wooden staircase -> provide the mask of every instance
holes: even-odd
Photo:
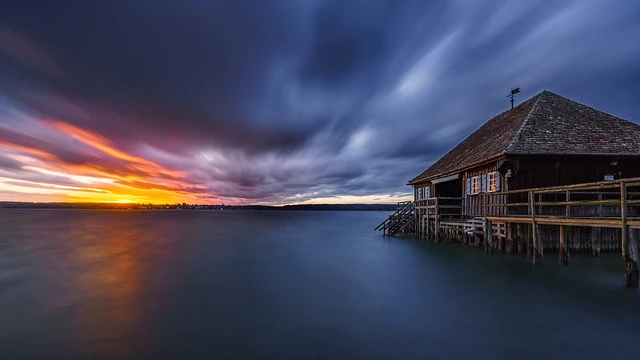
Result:
[[[376,227],[374,230],[383,231],[383,234],[387,236],[393,236],[407,228],[415,223],[415,206],[414,201],[398,202],[397,211]]]

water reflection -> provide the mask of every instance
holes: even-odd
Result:
[[[78,309],[75,313],[75,325],[70,328],[77,333],[72,338],[74,342],[71,346],[77,348],[77,340],[92,343],[92,350],[101,353],[119,352],[130,348],[134,325],[139,322],[141,306],[140,290],[141,284],[141,253],[137,242],[145,236],[131,221],[119,221],[118,226],[104,227],[97,232],[92,223],[82,223],[75,226],[73,231],[77,249],[74,253],[78,268],[76,290],[79,298]]]
[[[523,257],[484,254],[456,246],[383,238],[370,229],[388,214],[313,212],[98,212],[78,211],[0,212],[0,359],[29,358],[113,359],[132,358],[359,358],[376,359],[470,358],[549,358],[571,349],[573,358],[610,358],[612,348],[623,358],[638,354],[628,345],[640,337],[639,292],[620,289],[619,255],[612,259],[572,256],[571,266],[560,269],[551,263],[536,269]]]

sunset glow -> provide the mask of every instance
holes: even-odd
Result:
[[[2,158],[12,161],[14,167],[13,171],[1,170],[0,187],[4,200],[12,201],[93,202],[138,203],[176,203],[180,202],[203,203],[212,203],[218,200],[204,191],[206,187],[188,181],[185,171],[175,170],[117,148],[112,142],[96,133],[58,120],[28,119],[35,127],[49,129],[45,139],[34,138],[29,133],[22,133],[20,129],[0,124],[0,132],[13,134],[3,138],[0,147],[2,151]],[[20,142],[25,139],[48,146],[62,145],[65,151],[71,151],[80,161],[69,161],[59,154],[34,149]]]

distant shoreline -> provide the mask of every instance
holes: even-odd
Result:
[[[240,205],[236,206],[224,205],[204,205],[182,204],[141,204],[99,203],[41,203],[19,202],[0,202],[0,210],[5,209],[101,209],[128,210],[234,210],[265,210],[269,211],[288,210],[319,211],[396,211],[396,204],[307,204],[278,206],[258,205]]]

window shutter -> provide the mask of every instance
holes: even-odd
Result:
[[[428,187],[424,190],[426,190],[425,193],[425,199],[431,198],[430,197],[430,187]]]
[[[496,186],[496,191],[501,191],[501,185],[502,181],[501,175],[499,171],[497,171],[495,172]]]
[[[487,192],[488,188],[488,174],[485,174],[481,175],[481,192]]]
[[[465,182],[466,184],[465,190],[466,189],[465,193],[468,195],[470,195],[472,191],[471,186],[471,179],[469,178],[467,178]]]

